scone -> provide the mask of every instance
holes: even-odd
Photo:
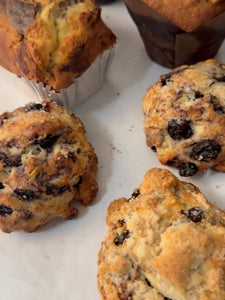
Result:
[[[122,300],[126,299],[135,300],[225,300],[225,213],[208,202],[198,188],[191,184],[180,181],[167,170],[153,169],[146,173],[144,180],[139,189],[135,190],[130,199],[121,198],[112,202],[108,210],[107,222],[109,229],[99,253],[98,268],[98,283],[101,299],[114,300]]]
[[[88,142],[82,122],[73,114],[49,100],[46,100],[41,103],[30,103],[11,112],[5,112],[0,117],[0,229],[5,232],[20,231],[31,232],[40,229],[44,224],[57,217],[68,219],[74,218],[79,211],[72,204],[77,201],[84,205],[90,204],[94,199],[98,189],[96,181],[97,165],[97,158],[93,148]]]
[[[210,168],[223,172],[225,171],[225,66],[217,61],[213,59],[201,62],[194,65],[185,65],[180,67],[165,75],[161,76],[158,82],[149,87],[143,99],[144,127],[147,145],[157,152],[158,158],[161,164],[171,166],[177,168],[181,176],[191,176],[195,174],[200,170],[203,172]]]

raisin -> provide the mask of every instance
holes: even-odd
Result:
[[[43,139],[36,139],[34,143],[40,145],[41,148],[46,149],[49,151],[50,151],[53,145],[58,138],[60,136],[56,135],[47,135],[47,137]]]
[[[123,244],[124,240],[128,238],[129,236],[129,230],[124,231],[122,234],[119,235],[119,234],[114,238],[114,242],[116,246]]]
[[[3,122],[9,118],[9,114],[10,113],[6,112],[0,115],[0,126],[1,126],[5,123]]]
[[[194,207],[190,209],[189,208],[188,212],[183,212],[185,211],[181,210],[181,213],[185,215],[191,220],[196,223],[201,222],[201,221],[204,217],[204,213],[201,209],[197,207]]]
[[[13,159],[9,159],[9,157],[5,154],[7,153],[1,152],[0,153],[0,161],[2,161],[3,167],[17,167],[21,165],[21,157],[19,156],[17,156]]]
[[[68,152],[68,158],[70,158],[75,164],[76,160],[76,156],[73,152],[69,151],[71,152]]]
[[[47,194],[45,195],[50,195],[57,196],[62,194],[67,190],[69,189],[69,185],[59,186],[57,186],[53,184],[48,183],[44,183],[43,187],[40,190],[40,192],[43,192]]]
[[[190,154],[190,157],[198,161],[203,161],[208,162],[212,160],[215,160],[220,152],[221,152],[221,146],[215,141],[206,139],[194,144]]]
[[[2,205],[0,205],[0,214],[1,216],[5,216],[6,214],[11,215],[13,213],[13,209],[9,207]]]
[[[32,190],[20,189],[19,190],[18,188],[14,190],[14,195],[19,199],[23,201],[30,201],[36,198],[36,196],[34,192]]]
[[[132,194],[132,198],[137,198],[140,194],[140,189],[137,188],[137,190],[136,188]]]
[[[31,104],[27,104],[24,108],[24,111],[27,112],[34,111],[38,111],[43,109],[43,105],[40,103],[29,103]]]
[[[195,95],[193,96],[197,99],[198,98],[203,98],[204,97],[204,93],[203,95],[200,91],[195,91]]]
[[[149,280],[145,277],[145,281],[149,287],[153,288]]]
[[[161,86],[165,86],[166,85],[171,81],[171,77],[176,74],[178,74],[184,72],[187,68],[188,67],[184,67],[166,74],[161,76],[160,78],[161,82]]]
[[[213,78],[220,82],[225,82],[225,75],[223,74],[214,74]]]
[[[125,224],[125,220],[123,219],[119,220],[118,221],[118,222],[121,227]]]
[[[210,104],[212,104],[214,111],[218,112],[219,113],[224,114],[224,110],[219,101],[215,96],[211,95],[210,96]]]
[[[186,177],[195,175],[198,171],[199,170],[197,166],[193,163],[187,162],[188,163],[183,163],[178,166],[178,168],[180,176]]]
[[[187,139],[191,137],[193,134],[192,130],[190,126],[190,121],[182,119],[171,119],[168,123],[168,125],[167,130],[171,138],[175,140]]]
[[[77,183],[73,185],[73,189],[74,187],[75,189],[79,187],[82,182],[82,177],[80,177]]]

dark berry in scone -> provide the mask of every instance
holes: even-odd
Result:
[[[11,112],[5,112],[0,117],[0,229],[5,232],[10,232],[18,230],[29,232],[36,231],[52,219],[59,217],[70,219],[76,216],[79,211],[71,204],[78,200],[82,205],[87,205],[92,202],[97,192],[97,184],[95,179],[97,171],[97,158],[93,148],[88,142],[82,122],[72,113],[50,100],[46,100],[41,103],[30,103]]]
[[[99,253],[98,266],[98,287],[102,300],[194,300],[225,300],[225,213],[207,201],[198,188],[191,184],[180,181],[168,170],[152,169],[146,173],[143,182],[130,199],[122,198],[114,201],[110,204],[107,217],[108,231]]]
[[[173,70],[169,73],[161,76],[159,80],[148,89],[143,99],[144,127],[147,145],[153,149],[157,154],[159,160],[162,164],[177,168],[181,176],[194,176],[199,170],[203,172],[210,168],[212,168],[218,171],[225,172],[225,65],[215,60],[211,59],[206,61],[200,62],[194,65],[186,65]]]

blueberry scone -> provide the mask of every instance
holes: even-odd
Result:
[[[107,223],[109,228],[104,241],[99,252],[98,267],[98,286],[102,299],[113,300],[164,300],[225,300],[225,213],[208,202],[198,188],[191,184],[179,181],[170,171],[155,168],[147,172],[140,187],[134,191],[130,199],[123,198],[113,201],[108,208]]]
[[[197,173],[199,170],[203,172],[209,168],[224,172],[225,170],[225,66],[217,61],[212,59],[192,65],[182,66],[160,77],[158,82],[149,87],[143,99],[144,127],[147,145],[157,152],[158,158],[161,164],[171,166],[177,168],[181,176],[191,176]]]
[[[84,205],[91,203],[95,196],[97,191],[96,175],[97,171],[97,158],[93,148],[88,142],[82,122],[73,114],[49,100],[46,100],[41,103],[30,103],[11,112],[5,112],[0,117],[0,229],[5,232],[10,232],[18,230],[29,232],[35,231],[54,218],[59,217],[70,219],[76,216],[78,211],[72,204],[77,201]]]

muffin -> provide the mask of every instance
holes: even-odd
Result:
[[[139,300],[161,300],[165,299],[176,300],[225,300],[225,213],[208,202],[198,188],[191,184],[180,181],[167,170],[153,169],[146,173],[144,180],[139,189],[135,190],[130,199],[122,198],[114,201],[110,204],[107,217],[108,231],[99,251],[98,268],[98,287],[102,300],[122,300],[126,299]]]
[[[225,172],[225,65],[215,60],[211,59],[192,65],[184,65],[175,69],[169,73],[161,76],[159,80],[148,89],[143,99],[144,127],[147,145],[155,151],[161,164],[177,168],[181,176],[191,176],[195,174],[199,171],[203,172],[210,168],[214,169],[221,172]]]
[[[71,104],[66,106],[72,108],[80,99],[91,95],[102,85],[109,64],[112,48],[115,42],[115,36],[103,22],[101,18],[101,12],[100,8],[95,6],[94,2],[90,0],[79,1],[69,0],[65,1],[59,0],[34,0],[30,1],[20,0],[3,0],[0,4],[0,65],[7,70],[21,77],[29,80],[29,84],[36,90],[40,98],[44,98],[50,94],[54,97],[54,93],[64,91],[56,95],[63,100],[67,96]]]
[[[191,64],[214,57],[224,38],[225,34],[225,2],[222,0],[189,0],[185,1],[175,0],[124,0],[130,14],[137,27],[146,49],[147,53],[152,60],[168,68],[173,68],[185,64]]]
[[[30,103],[23,107],[18,108],[11,112],[5,112],[0,117],[0,229],[5,232],[20,231],[30,232],[38,230],[48,222],[53,219],[58,217],[66,219],[71,219],[77,216],[78,211],[74,205],[79,202],[83,205],[87,205],[91,203],[95,197],[98,189],[96,181],[97,165],[97,158],[93,148],[89,143],[85,134],[84,126],[76,116],[54,102],[49,100],[46,100],[41,103]]]

